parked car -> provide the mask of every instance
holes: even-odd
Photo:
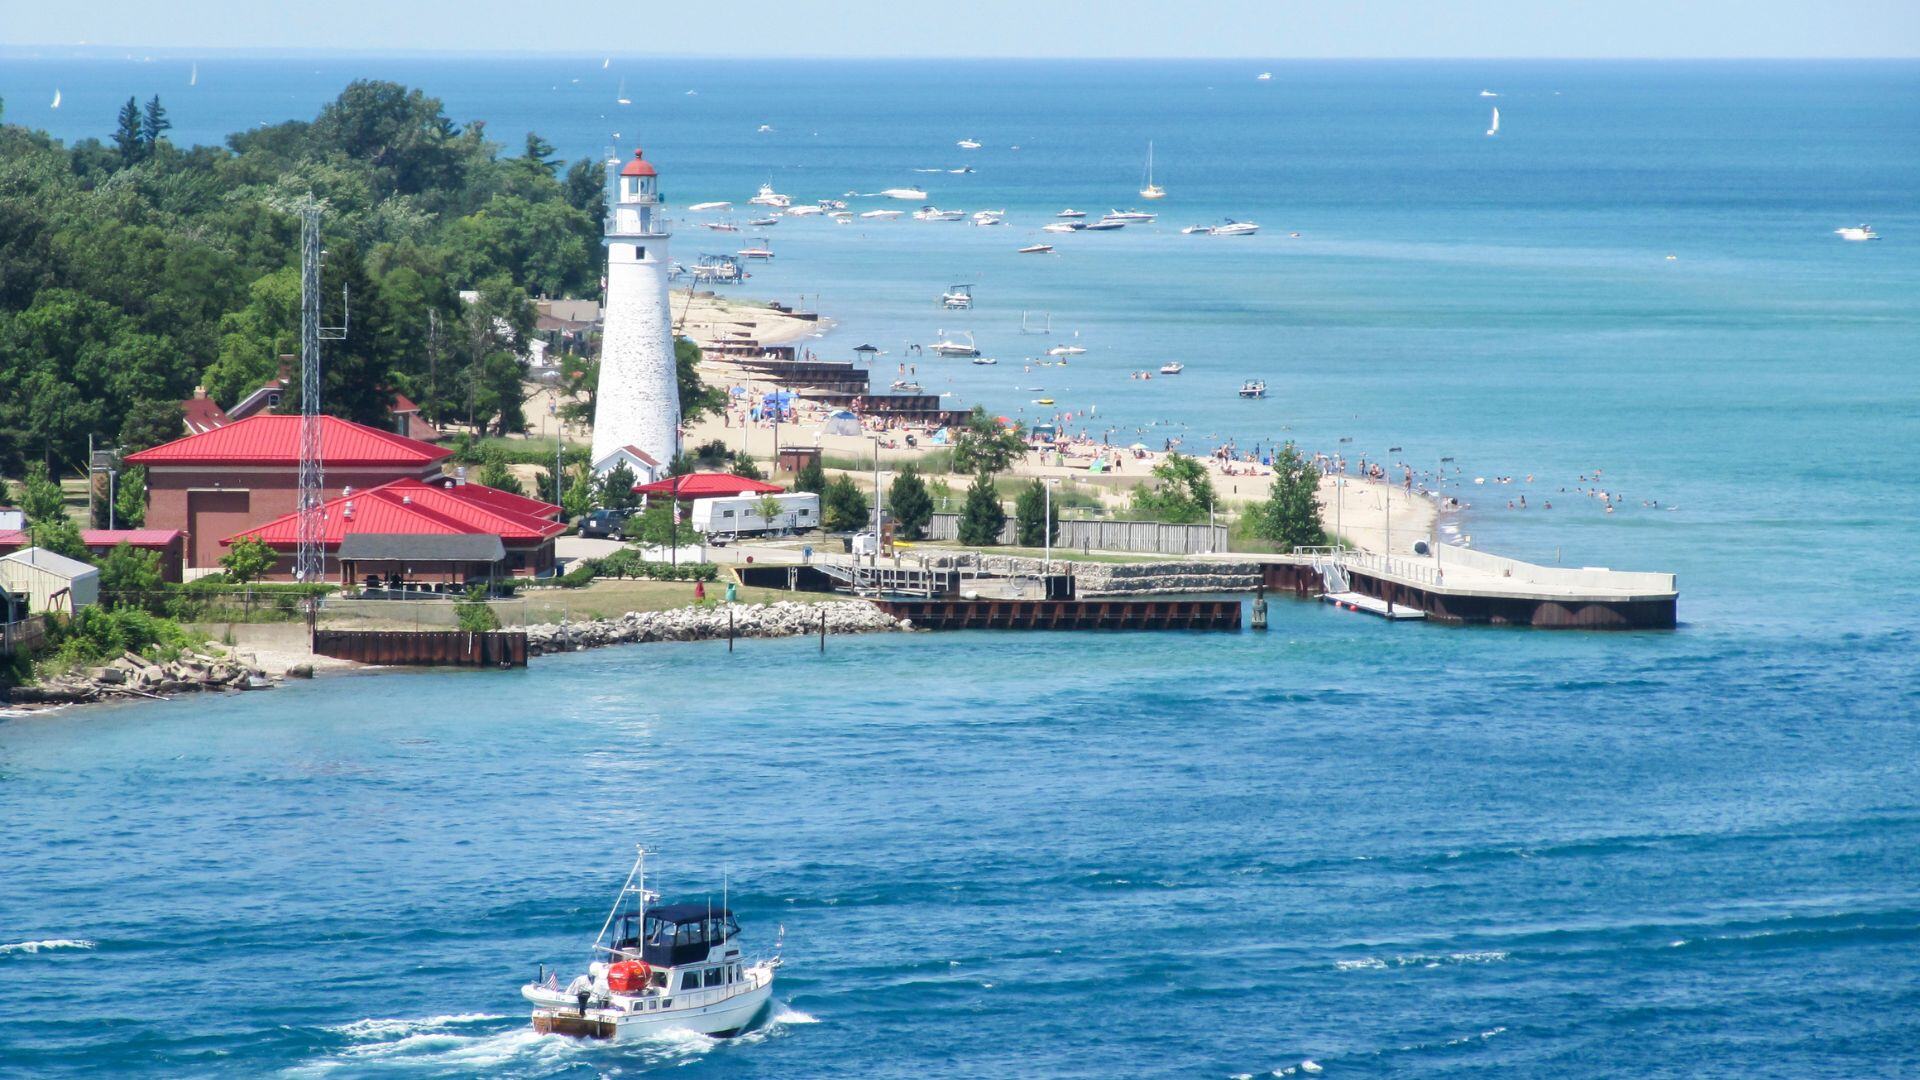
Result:
[[[581,517],[578,522],[579,536],[591,538],[609,538],[617,540],[626,540],[625,530],[628,520],[636,511],[632,509],[599,509]]]

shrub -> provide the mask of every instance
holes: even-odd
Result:
[[[1035,479],[1020,492],[1015,507],[1016,534],[1018,544],[1027,547],[1041,547],[1047,543],[1049,532],[1057,540],[1059,531],[1059,504],[1051,501],[1041,480]]]
[[[968,488],[959,523],[958,536],[962,543],[975,546],[989,546],[999,544],[1006,517],[991,475],[983,470]]]
[[[455,602],[457,625],[461,631],[472,633],[488,632],[500,629],[502,623],[487,601],[486,586],[476,585],[469,588],[464,596]]]
[[[228,578],[234,582],[245,583],[254,581],[264,576],[277,560],[279,556],[265,542],[256,537],[243,537],[231,543],[228,553],[220,559]]]

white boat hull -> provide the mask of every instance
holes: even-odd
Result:
[[[723,1038],[740,1033],[752,1024],[770,1001],[773,978],[772,967],[756,966],[746,970],[747,981],[732,986],[648,997],[607,995],[605,1007],[594,1005],[581,1010],[576,999],[561,991],[533,985],[523,987],[523,995],[535,1004],[531,1023],[537,1033],[620,1041],[644,1039],[669,1031],[688,1031]]]

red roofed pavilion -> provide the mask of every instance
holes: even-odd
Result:
[[[677,477],[670,477],[649,483],[636,485],[632,490],[639,494],[675,496],[682,501],[706,498],[777,493],[784,490],[778,485],[726,473],[696,473]]]

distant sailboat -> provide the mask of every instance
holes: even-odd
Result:
[[[608,58],[603,59],[603,70],[609,69],[610,63],[610,57],[606,57]]]
[[[51,103],[51,109],[59,109],[62,99],[61,92],[57,87]]]
[[[197,86],[197,61],[191,66],[189,85],[190,87]]]
[[[1272,72],[1263,72],[1256,76],[1256,81],[1270,81],[1272,78]]]
[[[631,105],[631,101],[627,95],[624,86],[624,77],[622,77],[619,84],[619,88],[617,94],[617,104],[624,106]]]
[[[1159,199],[1165,197],[1165,190],[1153,182],[1153,145],[1150,140],[1149,147],[1149,153],[1146,166],[1145,183],[1139,194],[1143,199]]]
[[[1491,124],[1489,128],[1485,133],[1488,137],[1495,136],[1499,133],[1500,121],[1500,115],[1498,107],[1494,107],[1492,111]]]

